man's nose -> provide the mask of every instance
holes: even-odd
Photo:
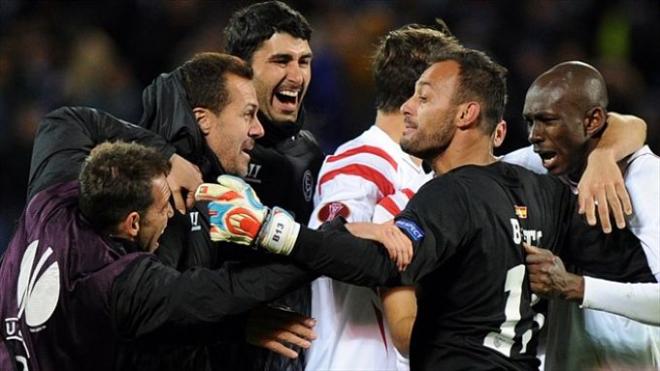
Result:
[[[411,97],[403,103],[400,108],[400,112],[405,115],[411,115],[413,110],[413,97]]]
[[[293,61],[289,63],[288,63],[286,71],[287,73],[287,79],[296,83],[297,84],[302,85],[304,82],[303,68],[297,62]]]
[[[263,127],[259,119],[255,116],[254,120],[250,123],[249,131],[248,132],[248,136],[253,137],[251,138],[257,139],[263,137],[265,132]]]
[[[529,127],[528,140],[531,144],[540,143],[543,139],[542,133],[542,129],[541,125],[535,123],[531,123],[533,124]]]

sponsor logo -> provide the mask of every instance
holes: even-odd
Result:
[[[199,212],[192,212],[188,215],[190,216],[191,226],[191,232],[197,231],[201,230],[201,226],[198,224],[199,218]]]
[[[49,246],[39,257],[38,262],[34,265],[39,241],[35,240],[28,246],[21,260],[16,293],[17,313],[16,317],[6,318],[4,322],[4,338],[8,341],[13,340],[21,343],[25,351],[26,357],[31,358],[19,325],[23,318],[30,332],[36,333],[44,329],[46,323],[52,315],[58,303],[60,288],[60,273],[57,261],[53,261],[45,267],[54,251]],[[17,355],[16,360],[24,366],[26,358]]]
[[[332,202],[327,204],[320,209],[318,213],[318,219],[322,222],[330,221],[339,216],[346,218],[351,214],[349,207],[341,202]]]
[[[410,220],[404,219],[398,219],[395,223],[398,227],[404,231],[410,238],[416,242],[418,242],[424,238],[424,234],[423,229],[414,222]]]
[[[520,206],[514,205],[515,214],[521,219],[526,219],[527,217],[527,207],[525,206]]]
[[[259,173],[262,167],[262,165],[251,163],[250,163],[248,167],[248,171],[245,180],[249,182],[256,183],[261,183],[261,179],[259,179]]]
[[[312,173],[309,169],[304,172],[302,180],[302,189],[305,201],[310,202],[312,198],[313,192],[313,187],[314,181]]]

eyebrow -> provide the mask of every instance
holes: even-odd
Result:
[[[289,53],[277,53],[279,54],[274,54],[269,57],[269,60],[285,59],[290,61],[294,59],[293,55]],[[299,57],[299,59],[309,58],[313,58],[313,53],[309,52],[304,54]]]

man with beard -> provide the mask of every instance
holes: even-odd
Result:
[[[546,370],[608,368],[614,369],[645,368],[657,369],[660,365],[660,285],[660,216],[657,211],[660,200],[660,160],[645,146],[622,160],[614,171],[624,173],[624,178],[612,191],[620,193],[624,186],[628,189],[631,201],[625,208],[633,210],[624,223],[607,235],[577,220],[573,225],[568,243],[559,254],[576,274],[566,272],[561,259],[549,251],[532,247],[527,248],[532,289],[539,294],[562,297],[571,301],[551,300],[551,306]],[[601,136],[607,115],[608,97],[604,78],[593,66],[580,62],[564,62],[539,75],[527,92],[523,114],[529,126],[531,146],[507,155],[504,159],[524,163],[536,172],[547,172],[559,176],[568,184],[575,186],[575,180],[581,177],[590,158],[603,155],[596,147],[606,139]],[[651,327],[636,321],[656,324]],[[629,316],[634,321],[617,315]]]
[[[41,123],[35,142],[30,177],[30,203],[22,224],[0,266],[2,282],[19,289],[17,295],[3,295],[0,301],[4,344],[0,351],[11,353],[11,361],[29,365],[34,370],[75,369],[209,369],[205,344],[243,341],[249,322],[244,315],[235,316],[282,294],[308,279],[305,272],[288,264],[270,262],[256,267],[250,264],[225,266],[215,270],[198,268],[177,272],[147,253],[166,248],[164,238],[158,241],[173,210],[168,203],[170,192],[165,180],[168,170],[159,162],[160,154],[130,145],[110,145],[113,149],[96,152],[103,161],[90,160],[80,178],[81,187],[71,178],[93,146],[106,140],[134,140],[154,146],[167,157],[176,150],[155,134],[93,109],[78,107],[66,107],[48,114]],[[245,171],[249,157],[243,152],[251,137],[260,135],[261,127],[256,117],[257,103],[250,67],[236,57],[214,53],[198,55],[174,73],[198,89],[187,95],[168,95],[171,106],[190,107],[187,112],[180,110],[173,118],[197,117],[195,129],[206,134],[208,151],[218,151],[218,141],[225,140],[222,145],[227,154],[224,166],[236,172]],[[32,263],[37,255],[50,266],[39,280],[31,279],[37,291],[24,293],[21,288],[32,271]],[[257,329],[267,336],[282,335],[276,328]],[[296,329],[309,336],[308,324],[301,323]],[[298,323],[298,318],[282,317],[283,322]],[[78,327],[70,327],[72,317],[79,321]],[[80,193],[80,213],[76,207]],[[3,353],[0,360],[10,359]]]
[[[389,260],[388,253],[374,244],[340,231],[313,231],[301,226],[285,213],[276,208],[271,212],[241,200],[249,194],[247,187],[234,180],[218,179],[222,185],[206,184],[210,191],[198,194],[198,199],[213,200],[208,206],[215,212],[212,223],[231,234],[223,224],[227,216],[234,218],[246,207],[261,225],[259,234],[233,233],[251,239],[271,252],[286,255],[314,271],[342,281],[363,285],[380,286],[417,285],[419,312],[413,331],[410,355],[412,369],[537,369],[536,348],[539,320],[532,308],[533,301],[526,274],[522,243],[543,241],[545,246],[556,249],[562,244],[575,202],[568,188],[556,179],[537,175],[517,166],[497,161],[492,155],[492,133],[502,118],[506,96],[505,70],[479,51],[465,50],[440,52],[417,82],[414,95],[402,107],[406,125],[400,144],[406,151],[427,161],[438,176],[422,187],[396,219],[395,224],[405,235],[400,244],[413,244],[415,254],[410,265],[401,273],[397,265]],[[371,225],[346,224],[346,228],[363,236],[368,235]],[[240,195],[229,200],[221,200],[226,194]],[[403,261],[409,253],[402,252]]]
[[[264,127],[264,136],[257,139],[254,148],[250,153],[251,159],[246,179],[257,191],[262,201],[268,205],[278,205],[288,210],[301,222],[307,222],[313,209],[312,197],[323,154],[312,134],[302,129],[304,118],[302,103],[311,80],[312,52],[309,43],[312,31],[304,16],[280,1],[268,1],[251,5],[237,11],[233,14],[224,30],[227,52],[245,60],[254,69],[254,82],[259,103],[258,117]],[[305,352],[298,348],[299,357],[291,361],[260,349],[249,348],[239,351],[238,362],[246,362],[252,365],[235,366],[242,368],[251,367],[255,369],[302,370],[305,362]],[[311,290],[308,284],[276,301],[273,305],[287,308],[308,316],[310,312]]]
[[[322,223],[342,216],[349,222],[384,222],[393,219],[399,212],[399,204],[404,206],[421,185],[432,177],[423,170],[420,160],[400,150],[399,141],[404,129],[404,117],[399,108],[413,93],[415,81],[428,66],[428,62],[433,52],[443,48],[458,47],[457,42],[442,22],[439,30],[420,25],[410,24],[390,32],[381,39],[374,54],[373,73],[376,86],[376,116],[374,124],[359,136],[339,146],[334,154],[326,158],[318,176],[319,182],[315,196],[315,209],[308,224],[310,228],[318,228]],[[396,351],[397,337],[390,336],[389,326],[384,322],[388,308],[384,308],[378,293],[370,288],[352,285],[322,277],[312,282],[312,317],[318,320],[316,331],[318,337],[309,349],[306,370],[390,370],[406,368],[406,360]],[[397,304],[388,311],[397,311],[402,308]]]

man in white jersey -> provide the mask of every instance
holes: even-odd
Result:
[[[427,67],[430,53],[438,49],[459,46],[442,25],[443,31],[415,25],[408,25],[387,34],[378,45],[374,58],[373,72],[376,84],[377,113],[375,124],[362,134],[340,146],[333,155],[326,158],[320,172],[314,201],[315,207],[308,226],[315,228],[337,216],[341,216],[352,222],[383,222],[393,219],[421,185],[432,177],[422,169],[421,161],[403,152],[398,143],[404,129],[404,119],[398,108],[413,93],[415,81]],[[384,320],[381,299],[375,290],[347,284],[322,276],[312,284],[312,317],[318,320],[316,330],[318,337],[313,343],[308,354],[307,370],[397,370],[397,353]],[[408,369],[407,362],[403,361],[399,369]]]
[[[571,301],[552,300],[550,308],[550,324],[545,369],[658,369],[660,365],[660,263],[660,159],[645,146],[618,163],[631,199],[633,213],[626,218],[626,229],[619,222],[619,228],[607,235],[586,227],[575,230],[573,239],[560,254],[578,275],[566,273],[561,260],[545,250],[527,247],[531,286],[537,293],[557,295]],[[548,172],[560,176],[573,186],[575,180],[582,175],[587,159],[603,154],[594,149],[598,143],[607,139],[599,136],[605,123],[607,100],[605,83],[600,73],[593,67],[580,62],[565,62],[554,67],[538,77],[527,92],[524,114],[530,128],[530,140],[532,146],[506,155],[504,160],[522,164],[538,172]],[[654,324],[646,325],[632,319]]]

